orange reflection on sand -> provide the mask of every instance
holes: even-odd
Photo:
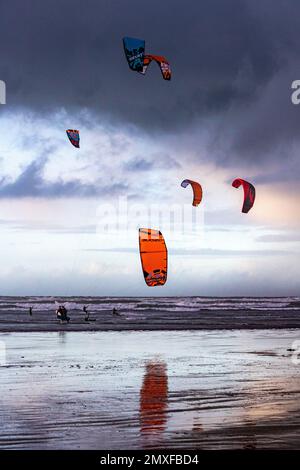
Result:
[[[142,434],[158,434],[164,431],[167,419],[168,395],[168,385],[167,368],[165,362],[147,362],[145,373],[140,393],[140,429]]]

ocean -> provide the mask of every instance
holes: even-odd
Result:
[[[19,311],[23,309],[27,309],[31,306],[40,311],[50,311],[54,309],[60,304],[68,304],[69,308],[75,310],[81,310],[84,305],[88,306],[91,311],[100,312],[104,312],[110,310],[114,307],[126,314],[135,311],[146,312],[171,312],[175,311],[186,312],[200,313],[204,311],[263,311],[276,311],[280,309],[283,312],[300,310],[300,297],[196,297],[97,297],[67,297],[63,298],[59,297],[45,296],[44,297],[36,296],[20,297],[0,296],[0,310],[9,311]]]
[[[96,330],[111,329],[227,329],[251,329],[296,328],[300,327],[300,297],[214,297],[78,297],[9,297],[1,296],[0,301],[0,327],[6,331],[18,331],[32,329],[36,331],[43,330],[51,331],[57,327],[55,311],[60,303],[65,305],[71,318],[68,328],[78,330],[92,329]],[[83,306],[87,306],[92,322],[84,322]],[[121,316],[112,316],[112,308],[116,308]],[[28,316],[29,306],[33,307],[33,317]]]

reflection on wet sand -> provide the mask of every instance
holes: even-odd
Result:
[[[167,366],[165,362],[161,361],[152,361],[146,363],[144,376],[142,386],[140,392],[140,430],[142,435],[147,436],[158,436],[165,430],[167,419],[168,397],[168,385]]]
[[[65,344],[66,342],[66,332],[64,331],[60,331],[58,332],[59,342],[61,344]]]
[[[244,441],[243,446],[242,446],[244,450],[255,450],[257,447],[257,439],[256,435],[257,431],[256,426],[256,422],[254,421],[248,421],[246,418],[243,425],[243,429],[245,429],[245,434],[242,440]]]
[[[287,350],[299,336],[298,330],[277,331],[205,332],[146,332],[66,333],[62,335],[50,333],[31,333],[0,335],[0,340],[5,342],[7,354],[6,364],[0,367],[0,378],[2,397],[0,404],[0,449],[173,449],[298,449],[300,436],[300,368],[292,362]]]

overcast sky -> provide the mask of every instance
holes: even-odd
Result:
[[[295,0],[184,0],[84,0],[34,0],[0,0],[0,80],[5,80],[7,89],[6,105],[0,105],[0,215],[1,239],[0,294],[59,295],[298,295],[300,284],[300,156],[300,107],[291,103],[291,83],[300,78],[299,2]],[[141,225],[163,230],[169,251],[169,277],[165,287],[149,288],[145,285],[139,260],[137,230]],[[146,39],[146,52],[167,56],[172,68],[172,81],[164,81],[155,63],[151,64],[145,76],[129,71],[122,45],[123,35]],[[242,190],[230,187],[236,176],[251,181],[257,189],[257,202],[249,214],[241,214]],[[185,178],[195,179],[203,185],[203,202],[196,210],[191,207],[191,190],[181,188],[180,183]],[[81,149],[72,147],[65,134],[67,128],[80,129]],[[185,221],[169,226],[171,206],[173,212],[187,211]]]

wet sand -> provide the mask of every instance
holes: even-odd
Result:
[[[0,404],[0,449],[133,449],[137,448],[258,449],[264,448],[281,449],[298,449],[300,440],[300,365],[292,361],[293,354],[290,350],[295,340],[300,340],[300,330],[224,331],[107,332],[2,333],[0,339],[3,354],[0,358],[1,399]]]
[[[112,314],[112,310],[90,311],[91,322],[85,322],[83,311],[70,309],[68,313],[72,319],[69,324],[61,324],[56,318],[55,311],[34,310],[31,317],[27,310],[1,310],[0,315],[0,332],[24,332],[28,331],[39,332],[72,331],[106,331],[111,330],[115,331],[132,330],[188,330],[251,329],[277,329],[300,328],[300,310],[298,309],[288,311],[274,310],[269,312],[264,310],[245,310],[241,311],[233,310],[223,310],[194,312],[180,311],[136,311],[121,313],[120,317]]]

